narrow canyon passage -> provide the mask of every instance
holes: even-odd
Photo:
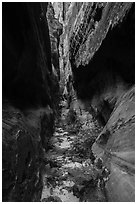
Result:
[[[56,125],[55,131],[52,138],[50,142],[52,147],[45,155],[45,164],[43,168],[43,187],[41,201],[50,202],[87,202],[102,202],[107,201],[107,199],[104,186],[106,181],[108,180],[109,172],[103,165],[101,160],[96,159],[92,152],[93,137],[102,129],[97,126],[97,122],[93,121],[88,124],[84,123],[84,120],[82,120],[84,126],[78,129],[78,120],[76,125],[72,124],[68,124],[67,113],[69,110],[65,108],[62,111],[61,118],[60,122]]]
[[[2,2],[2,9],[2,202],[135,202],[135,197],[135,2],[11,2]]]

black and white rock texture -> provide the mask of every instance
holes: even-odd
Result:
[[[47,3],[2,3],[3,16],[2,21],[3,21],[2,38],[3,42],[2,46],[3,56],[2,64],[3,68],[2,78],[3,76],[3,113],[2,117],[3,121],[3,140],[2,147],[3,153],[2,162],[3,174],[2,172],[3,190],[3,201],[16,201],[20,202],[29,201],[39,201],[41,196],[42,187],[42,182],[41,175],[43,162],[42,161],[44,152],[49,148],[49,140],[53,134],[54,128],[55,108],[58,100],[55,94],[59,92],[58,80],[52,68],[51,50],[49,30],[46,14],[47,10]]]
[[[84,2],[24,3],[5,3],[1,4],[3,12],[2,17],[2,62],[3,70],[2,74],[3,84],[2,89],[3,101],[3,128],[2,146],[3,154],[2,167],[3,171],[2,175],[3,179],[3,201],[8,202],[40,201],[43,187],[43,170],[46,165],[49,166],[46,162],[51,144],[51,137],[56,140],[60,140],[57,135],[54,138],[55,117],[59,123],[57,116],[59,111],[60,94],[65,100],[67,104],[63,106],[67,114],[61,117],[68,118],[68,123],[73,121],[72,127],[70,124],[66,138],[64,135],[64,140],[70,140],[69,131],[77,137],[73,147],[79,147],[84,154],[72,158],[80,163],[80,158],[85,166],[83,155],[90,155],[92,161],[96,157],[94,164],[87,159],[90,164],[91,170],[95,169],[95,175],[90,175],[93,179],[87,181],[87,187],[80,187],[81,183],[77,186],[74,186],[73,191],[76,196],[80,195],[80,201],[110,201],[117,202],[126,201],[130,202],[135,200],[135,96],[134,88],[135,82],[135,4],[127,2]],[[61,201],[58,197],[49,196],[42,201]],[[93,131],[90,138],[88,130],[96,130],[95,125],[95,120],[99,130],[93,135]],[[75,185],[77,182],[77,170],[68,175],[74,174]],[[83,134],[87,136],[87,141],[82,143]],[[62,121],[61,131],[65,131],[66,128]],[[51,152],[50,165],[52,171],[53,164]],[[80,128],[77,122],[83,120]],[[56,150],[55,155],[56,159],[59,158]],[[60,127],[56,133],[60,134]],[[66,162],[63,156],[62,162]],[[88,154],[84,150],[88,149]]]
[[[112,2],[96,3],[98,2],[65,2],[53,4],[57,16],[64,26],[62,35],[60,41],[60,67],[62,76],[64,76],[62,84],[67,86],[67,82],[69,81],[69,74],[73,79],[73,85],[74,89],[71,90],[72,100],[70,107],[76,111],[78,115],[81,113],[76,110],[81,109],[86,109],[93,115],[104,128],[98,137],[97,140],[93,146],[93,150],[97,157],[102,157],[104,165],[108,167],[111,173],[109,179],[106,184],[106,193],[109,201],[134,201],[135,197],[135,179],[135,167],[134,163],[135,157],[135,148],[134,144],[135,136],[134,128],[135,106],[134,90],[135,78],[135,16],[135,7],[134,3]],[[75,98],[74,90],[77,95]],[[58,11],[62,13],[60,15]]]

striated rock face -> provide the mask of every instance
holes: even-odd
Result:
[[[80,65],[84,65],[88,64],[91,59],[96,51],[98,50],[107,34],[109,28],[112,28],[122,21],[124,17],[130,8],[131,8],[132,4],[128,3],[98,3],[90,2],[92,3],[85,2],[87,3],[83,3],[81,7],[79,12],[77,13],[77,17],[71,29],[71,31],[69,35],[71,39],[70,40],[70,52],[71,56],[70,58],[75,61],[77,67]]]
[[[62,25],[55,16],[53,7],[51,3],[48,3],[47,11],[47,15],[46,13],[49,29],[50,40],[51,46],[51,55],[52,63],[56,72],[57,72],[57,76],[59,77],[60,76],[59,61],[59,52],[58,48],[59,46],[60,36],[62,33],[62,29],[63,29]]]
[[[78,39],[79,33],[74,38],[73,33],[70,37],[70,49],[69,47],[71,65],[73,70],[74,78],[74,86],[77,92],[78,97],[82,99],[91,101],[91,105],[95,111],[98,116],[100,113],[104,120],[103,124],[105,124],[109,118],[111,112],[120,94],[130,85],[134,84],[134,5],[131,9],[131,4],[107,4],[103,9],[100,18],[99,23],[95,23],[93,14],[92,20],[96,28],[93,32],[91,28],[85,27],[85,32],[88,32],[85,42],[79,44],[79,48],[77,44],[77,40],[73,40],[77,37]],[[73,31],[76,27],[78,31],[77,34],[81,30],[80,26],[76,18],[77,25],[73,27]],[[98,12],[96,6],[91,4],[88,8],[90,9],[94,7],[95,11]],[[116,22],[120,17],[122,23],[116,24],[120,21]],[[124,10],[122,12],[118,12],[120,7]],[[129,24],[131,24],[131,29],[127,29]],[[109,7],[109,14],[106,12]],[[91,36],[88,30],[88,28],[92,34]],[[88,47],[93,50],[91,52]],[[126,18],[124,17],[127,12]],[[123,22],[121,18],[124,18]],[[84,22],[83,25],[87,25]],[[110,29],[108,25],[111,25]],[[105,113],[109,111],[109,114]],[[84,21],[86,19],[83,17]],[[111,28],[114,26],[113,30]],[[106,15],[106,18],[103,17]]]
[[[110,2],[112,3],[78,2],[67,3],[56,3],[53,9],[60,8],[63,18],[58,17],[63,23],[64,27],[60,42],[60,60],[61,74],[66,77],[63,79],[62,84],[67,86],[70,77],[73,78],[73,86],[71,90],[71,99],[73,102],[74,89],[77,95],[76,103],[72,102],[70,107],[75,110],[75,106],[79,107],[80,109],[84,107],[89,113],[93,115],[104,128],[93,147],[93,150],[97,157],[102,157],[104,165],[106,165],[110,172],[109,180],[105,184],[108,201],[134,201],[134,179],[135,175],[134,170],[135,149],[134,144],[134,139],[135,135],[134,130],[134,90],[135,78],[135,7],[134,3]],[[64,90],[63,93],[70,94]],[[59,17],[58,12],[55,12]]]
[[[62,25],[56,17],[55,19],[55,15],[53,7],[51,3],[49,2],[48,4],[46,16],[47,16],[47,20],[49,29],[50,42],[51,46],[51,56],[52,70],[54,74],[54,89],[51,91],[54,93],[53,97],[56,102],[54,108],[56,111],[56,115],[58,114],[58,110],[57,112],[60,97],[59,86],[60,75],[59,58],[59,48],[60,36],[62,33],[63,26]]]
[[[3,48],[2,46],[3,55],[2,63],[3,69],[3,118],[3,158],[2,162],[3,174],[2,173],[3,181],[3,201],[16,201],[20,202],[29,201],[39,201],[41,197],[42,185],[42,181],[41,177],[43,166],[43,154],[49,147],[49,140],[51,137],[54,130],[54,116],[57,96],[54,93],[59,91],[57,76],[53,73],[51,59],[51,49],[48,25],[46,16],[47,8],[47,3],[3,3],[2,7],[3,11],[3,30]]]
[[[66,76],[72,75],[71,69],[73,71],[74,87],[77,93],[77,97],[87,103],[87,100],[95,112],[95,114],[98,118],[102,117],[103,126],[106,123],[114,106],[117,99],[122,92],[130,86],[134,84],[134,12],[134,4],[130,3],[91,3],[76,3],[72,2],[69,6],[64,19],[64,28],[60,43],[61,51],[61,62],[60,67],[63,67],[62,74]],[[68,81],[67,76],[65,82]]]
[[[135,142],[135,91],[133,87],[119,98],[112,113],[110,118],[105,126],[103,130],[96,140],[92,148],[93,151],[97,157],[101,157],[104,161],[104,165],[110,170],[109,180],[106,184],[107,195],[110,202],[114,201],[119,202],[128,202],[136,200],[135,199]]]

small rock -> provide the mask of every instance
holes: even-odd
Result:
[[[55,196],[50,196],[47,198],[42,199],[42,202],[62,202],[62,201],[59,197]]]
[[[103,165],[103,160],[101,158],[97,158],[95,161],[95,165],[98,169],[102,169]]]
[[[79,197],[79,189],[75,184],[72,189],[73,189],[73,192],[74,196]]]

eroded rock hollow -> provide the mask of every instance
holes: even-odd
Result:
[[[48,202],[99,202],[133,202],[135,198],[135,4],[126,2],[56,2],[34,3],[30,2],[16,3],[6,3],[2,4],[2,189],[2,200],[13,202],[33,202],[37,201]]]

